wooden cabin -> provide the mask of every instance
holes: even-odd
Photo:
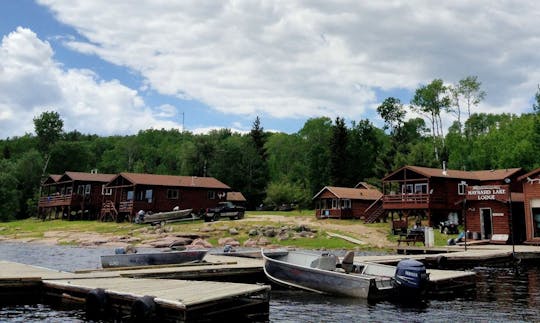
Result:
[[[89,173],[68,171],[61,175],[50,175],[42,184],[41,194],[38,204],[39,214],[42,218],[61,215],[64,218],[71,219],[75,217],[90,219],[95,219],[100,212],[104,194],[103,187],[116,175],[112,174]]]
[[[197,213],[202,213],[208,208],[216,207],[220,201],[226,201],[227,192],[231,191],[230,187],[216,179],[211,177],[181,176],[146,174],[134,173],[120,173],[106,185],[106,189],[110,190],[110,197],[104,201],[100,217],[103,221],[108,215],[114,220],[128,219],[131,223],[137,212],[142,211],[151,213],[170,211],[177,207],[181,209],[192,209]]]
[[[312,198],[315,202],[315,214],[318,219],[325,218],[350,219],[359,219],[365,217],[366,210],[382,197],[382,193],[374,187],[361,185],[355,188],[326,186]]]
[[[525,243],[532,244],[540,244],[540,168],[538,168],[526,174],[525,174],[518,179],[521,183],[523,187],[524,213],[526,232],[526,236]]]
[[[236,205],[244,206],[246,204],[247,200],[241,192],[227,192],[226,199],[226,201],[229,201],[235,204]]]
[[[407,219],[411,216],[426,219],[429,226],[437,226],[442,222],[447,220],[449,216],[457,216],[460,220],[460,224],[466,224],[468,231],[476,233],[478,239],[491,239],[494,235],[502,241],[510,236],[510,226],[519,231],[525,226],[521,224],[520,215],[523,203],[522,190],[518,178],[523,172],[520,168],[474,171],[447,170],[414,166],[405,166],[383,178],[383,207],[388,214],[396,214],[401,218]],[[515,217],[510,220],[511,213]]]

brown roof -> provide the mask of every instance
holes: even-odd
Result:
[[[330,191],[333,194],[338,198],[352,199],[359,200],[376,200],[380,198],[382,194],[379,190],[375,189],[354,188],[326,186],[318,193],[312,198],[315,199],[320,195],[326,190]]]
[[[108,183],[117,175],[113,174],[93,173],[79,172],[67,171],[56,181],[59,182],[82,181],[89,182],[97,182]]]
[[[63,175],[57,174],[51,174],[43,181],[43,185],[53,185],[57,183],[58,181],[62,176]]]
[[[519,181],[523,181],[523,180],[531,178],[533,176],[538,175],[536,174],[540,173],[540,168],[537,168],[523,175],[518,178]]]
[[[241,202],[246,202],[247,200],[243,195],[241,192],[227,192],[226,200],[228,201]]]
[[[118,175],[123,177],[133,184],[146,185],[166,186],[185,187],[200,187],[205,188],[226,189],[230,189],[229,186],[212,177],[183,176],[163,175],[150,174],[132,173],[121,173]]]
[[[366,182],[360,182],[354,187],[356,188],[373,189],[377,189],[376,187]]]
[[[519,168],[513,168],[492,170],[470,171],[452,170],[448,168],[445,172],[441,169],[416,166],[405,166],[386,176],[383,180],[385,180],[405,169],[408,169],[422,175],[429,177],[463,179],[477,180],[481,181],[492,180],[502,180],[510,176],[512,176],[518,173],[523,169]]]

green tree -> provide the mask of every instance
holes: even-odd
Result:
[[[448,110],[452,112],[456,115],[458,124],[460,125],[460,131],[462,126],[461,117],[462,109],[466,107],[468,115],[467,113],[468,119],[471,115],[471,111],[472,107],[476,106],[484,99],[486,95],[485,91],[481,90],[481,83],[476,76],[468,76],[461,80],[454,86],[449,88],[450,92],[452,96],[452,104],[454,108]],[[463,103],[465,105],[462,107]]]
[[[19,183],[15,175],[15,167],[12,162],[4,159],[0,159],[0,221],[6,222],[15,219],[20,210],[20,204],[21,194],[18,188]]]
[[[311,197],[310,193],[301,185],[295,183],[287,182],[283,182],[273,182],[268,185],[267,190],[267,196],[264,203],[268,205],[276,205],[278,206],[283,204],[296,203],[301,207],[306,207],[310,204]]]
[[[380,151],[383,150],[383,141],[384,133],[380,130],[374,127],[369,120],[365,119],[357,123],[353,122],[349,134],[347,143],[348,157],[349,162],[346,166],[348,176],[345,186],[352,187],[361,181],[367,180],[369,178],[377,176],[376,169],[376,165]]]
[[[440,160],[439,151],[445,147],[444,136],[444,128],[442,123],[441,112],[448,111],[451,105],[451,99],[448,93],[448,88],[446,87],[441,79],[435,79],[429,85],[422,86],[415,91],[415,94],[411,102],[413,110],[427,117],[431,125],[432,135],[434,146],[435,158],[438,162]]]
[[[385,122],[384,129],[390,129],[391,134],[396,132],[402,127],[406,113],[402,103],[399,99],[392,97],[387,97],[380,106],[377,107],[377,112]]]
[[[343,118],[337,117],[332,128],[332,135],[330,143],[330,184],[334,186],[342,186],[346,185],[347,171],[347,165],[349,161],[349,157],[347,153],[347,134],[348,130],[346,126]]]
[[[330,150],[330,142],[332,134],[332,122],[330,118],[324,117],[308,119],[299,133],[300,137],[304,140],[308,148],[307,155],[309,186],[311,196],[315,195],[319,190],[330,183],[330,178],[329,161],[331,153]]]

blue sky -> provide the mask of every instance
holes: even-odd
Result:
[[[264,129],[291,133],[298,132],[309,118],[324,116],[333,118],[340,116],[349,121],[367,119],[381,127],[375,108],[388,96],[397,96],[406,105],[417,87],[439,77],[450,85],[469,75],[477,75],[488,97],[474,110],[478,112],[531,112],[530,100],[538,88],[540,59],[537,53],[540,5],[525,1],[493,3],[489,1],[461,2],[398,1],[392,2],[368,1],[281,2],[262,1],[166,1],[0,0],[0,138],[20,136],[33,131],[32,118],[47,110],[57,110],[64,120],[65,129],[102,135],[131,134],[147,128],[181,128],[183,119],[186,130],[201,133],[219,127],[248,132],[256,116],[260,117]],[[448,127],[453,116],[447,115],[445,121]]]

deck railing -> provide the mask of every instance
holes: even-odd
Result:
[[[420,193],[416,194],[413,193],[409,194],[401,194],[383,195],[383,203],[386,208],[392,205],[398,206],[406,208],[407,207],[411,208],[414,207],[424,207],[426,208],[434,205],[435,204],[440,204],[444,203],[444,199],[442,195],[437,195],[424,193]]]
[[[45,207],[66,206],[73,205],[81,202],[81,196],[78,194],[69,194],[65,195],[56,195],[44,196],[40,197],[38,204],[39,207]]]
[[[133,209],[133,201],[121,201],[119,204],[119,212],[124,213],[124,212],[128,212],[131,213]]]

